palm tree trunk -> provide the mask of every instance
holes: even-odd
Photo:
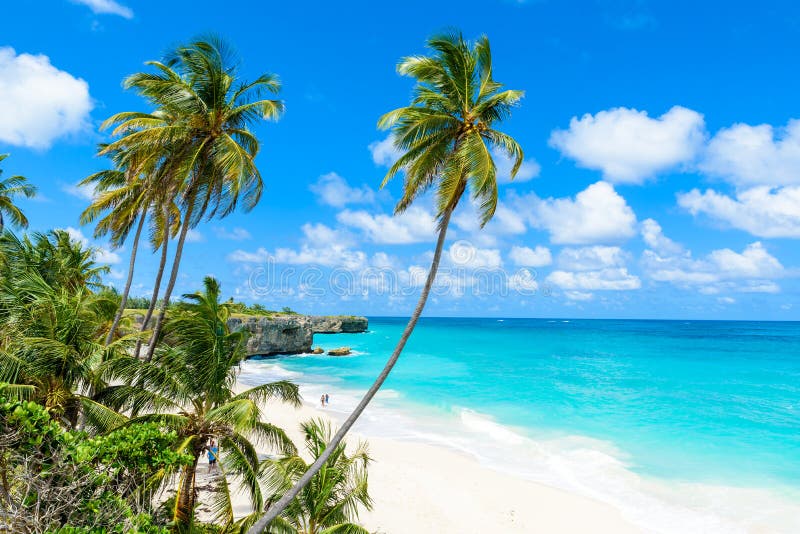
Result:
[[[124,312],[132,282],[136,257],[140,238],[146,217],[146,211],[141,217],[135,234],[130,258],[128,275],[125,288],[121,298],[120,305],[109,332],[105,341],[106,346],[110,344],[118,327]]]
[[[247,534],[258,534],[264,531],[271,521],[277,517],[310,481],[321,468],[365,409],[387,378],[398,359],[416,325],[425,305],[437,273],[448,227],[453,208],[449,208],[442,217],[437,244],[428,276],[415,309],[408,322],[392,354],[382,371],[354,410],[348,417],[336,433],[323,452],[290,490],[273,506],[269,508],[264,516],[260,519],[248,530]]]
[[[174,514],[174,519],[178,525],[178,532],[190,532],[193,519],[193,514],[195,503],[195,480],[197,465],[199,460],[199,456],[195,455],[193,463],[184,467],[182,471],[178,493],[176,496]]]
[[[183,248],[188,231],[194,206],[195,199],[193,195],[190,198],[178,241],[168,284],[166,288],[161,307],[153,332],[150,339],[146,360],[151,361],[155,349],[158,338],[161,332],[166,311],[169,304],[170,297],[176,282],[180,264]]]
[[[166,263],[168,256],[168,251],[169,231],[165,230],[164,240],[162,245],[162,249],[159,267],[155,281],[151,300],[143,321],[140,332],[146,331],[151,318],[156,307],[161,283],[165,269]],[[134,353],[134,358],[139,358],[142,344],[141,337],[138,337]]]

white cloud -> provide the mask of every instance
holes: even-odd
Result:
[[[511,178],[511,173],[514,161],[507,156],[506,152],[495,147],[492,151],[493,158],[497,169],[497,179],[499,183],[518,183],[528,181],[539,176],[541,171],[541,167],[537,161],[532,158],[524,159],[513,180]]]
[[[215,233],[218,238],[226,240],[239,241],[250,239],[253,238],[249,231],[244,228],[240,227],[236,227],[230,230],[224,227],[215,227],[214,230]]]
[[[492,242],[499,235],[514,235],[526,233],[526,228],[523,216],[516,210],[511,209],[504,202],[498,201],[494,216],[484,228],[480,228],[480,217],[474,202],[469,202],[452,217],[452,223],[461,230],[475,234],[476,240],[479,236],[486,241]]]
[[[475,269],[479,268],[492,269],[496,269],[502,266],[502,262],[499,250],[495,249],[485,249],[479,248],[466,241],[461,240],[454,243],[450,246],[448,253],[448,257],[452,265],[459,268],[468,268]]]
[[[199,230],[193,229],[188,229],[186,236],[186,241],[190,243],[200,243],[205,241],[205,237]]]
[[[301,227],[304,237],[300,249],[277,248],[273,253],[262,247],[253,252],[237,250],[228,255],[228,260],[238,263],[265,263],[269,261],[281,264],[316,265],[356,270],[367,266],[367,256],[363,251],[352,250],[349,236],[320,223],[315,224],[307,223]]]
[[[736,299],[735,299],[731,297],[720,297],[716,300],[722,304],[732,304],[736,303]]]
[[[745,124],[737,124],[720,130],[709,143],[703,159],[699,165],[700,169],[706,173],[724,178],[741,187],[764,185],[780,186],[800,184],[800,120],[794,119],[789,121],[786,127],[778,130],[767,124],[752,126]]]
[[[679,244],[673,241],[664,235],[661,226],[653,218],[648,218],[642,222],[640,230],[643,240],[648,247],[658,253],[664,255],[673,255],[683,253],[683,247]]]
[[[392,216],[385,214],[371,214],[363,210],[354,211],[344,210],[337,215],[337,220],[344,225],[361,230],[371,242],[382,244],[406,244],[433,240],[436,234],[436,224],[434,218],[428,211],[416,206],[412,206],[401,214],[396,216]]]
[[[372,142],[368,147],[371,153],[374,164],[385,166],[391,166],[398,160],[401,155],[400,151],[394,146],[394,142],[393,137],[389,136],[383,140]]]
[[[649,249],[642,253],[642,266],[651,279],[660,282],[666,282],[688,289],[697,289],[701,294],[714,295],[723,291],[776,293],[781,290],[773,280],[786,276],[787,272],[781,263],[767,251],[761,242],[751,243],[740,253],[727,248],[714,250],[703,258],[694,260],[691,252],[669,240],[672,245],[670,249],[655,250]],[[658,226],[658,235],[665,239],[663,234]],[[661,243],[657,238],[654,243]]]
[[[595,115],[587,114],[580,118],[572,117],[568,130],[554,130],[549,143],[563,154],[577,161],[579,166],[602,171],[604,179],[613,183],[640,183],[658,173],[693,161],[705,141],[704,117],[695,111],[676,105],[658,118],[650,118],[646,112],[622,107],[599,112]]]
[[[375,197],[373,190],[365,185],[360,188],[350,187],[346,180],[333,171],[320,177],[317,181],[308,188],[317,195],[319,201],[324,204],[339,208],[343,207],[348,204],[365,203],[373,202]]]
[[[93,200],[95,195],[95,188],[91,185],[86,185],[82,186],[78,184],[74,184],[70,185],[64,185],[60,188],[68,194],[84,200]]]
[[[94,251],[93,259],[98,263],[107,264],[116,264],[121,262],[121,258],[118,253],[111,250],[105,247],[97,246],[92,243],[89,238],[85,236],[81,230],[73,227],[62,228],[69,236],[72,241],[79,243],[85,248],[91,247]]]
[[[521,211],[527,211],[533,225],[548,230],[551,242],[558,244],[587,244],[617,242],[633,236],[636,232],[635,226],[636,220],[634,212],[627,204],[624,198],[618,194],[609,183],[601,181],[589,186],[573,198],[557,198],[541,199],[534,195],[519,198],[516,207]]]
[[[585,271],[596,270],[615,267],[624,267],[629,255],[619,247],[601,246],[590,246],[592,247],[572,248],[565,248],[559,253],[558,262],[560,268],[571,271]]]
[[[127,19],[133,18],[133,11],[129,8],[113,0],[72,0],[73,2],[87,6],[96,14],[111,14],[120,16]]]
[[[84,130],[88,124],[89,114],[93,106],[87,82],[54,67],[46,55],[17,54],[11,47],[0,47],[0,142],[39,149],[47,149],[56,138]]]
[[[121,262],[121,258],[119,254],[104,247],[100,247],[96,249],[94,257],[95,261],[99,263],[106,264],[117,264]]]
[[[540,267],[549,265],[553,262],[551,252],[547,247],[537,246],[532,249],[528,247],[517,246],[513,246],[509,254],[509,258],[517,265],[525,267]]]
[[[768,238],[800,238],[800,186],[790,186],[774,189],[768,186],[762,186],[736,192],[735,198],[709,189],[702,193],[697,189],[678,195],[678,204],[694,215],[704,214],[731,227],[744,230],[756,236]]]
[[[585,301],[592,300],[594,296],[592,292],[570,291],[565,291],[564,294],[569,300],[578,301]]]
[[[573,272],[557,270],[552,272],[547,278],[548,282],[562,289],[569,290],[586,290],[590,291],[599,290],[610,290],[615,291],[640,289],[641,283],[639,277],[629,273],[627,269],[623,267],[581,272]]]
[[[509,277],[507,282],[508,288],[523,293],[531,293],[536,291],[539,287],[534,274],[527,269],[523,268]]]

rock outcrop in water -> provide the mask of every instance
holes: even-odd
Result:
[[[233,330],[244,328],[250,332],[247,347],[248,355],[288,354],[310,352],[312,347],[314,333],[358,333],[366,331],[368,327],[368,321],[366,317],[347,316],[315,316],[293,315],[278,315],[274,316],[256,316],[236,317],[228,319],[228,326]]]

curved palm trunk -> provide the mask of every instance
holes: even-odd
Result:
[[[106,346],[110,344],[118,327],[125,309],[131,286],[133,277],[135,264],[139,241],[146,217],[146,213],[141,216],[134,238],[129,265],[128,275],[124,291],[122,295],[120,305],[116,314],[109,332],[105,341]]]
[[[199,456],[195,455],[193,463],[184,467],[181,475],[179,488],[176,496],[174,514],[174,519],[178,525],[178,532],[190,532],[193,519],[193,514],[195,503],[195,478]]]
[[[165,269],[166,263],[168,256],[168,249],[169,233],[167,232],[164,237],[164,241],[162,245],[162,249],[158,272],[154,284],[151,300],[143,321],[140,332],[146,331],[156,307],[161,283]],[[137,341],[134,353],[134,357],[139,358],[142,342],[140,337]]]
[[[277,517],[310,481],[318,472],[343,439],[346,434],[362,413],[388,377],[410,336],[413,331],[426,303],[431,288],[437,273],[452,210],[452,208],[443,215],[440,227],[439,234],[434,255],[427,279],[415,309],[408,322],[392,354],[382,371],[354,410],[341,426],[322,453],[291,489],[273,506],[269,508],[264,516],[260,519],[248,530],[247,534],[258,534],[264,531],[271,521]]]
[[[165,292],[161,307],[153,332],[149,341],[149,345],[146,360],[150,361],[154,353],[157,341],[162,329],[164,319],[171,295],[176,282],[186,236],[188,232],[194,206],[194,197],[189,202],[188,206],[177,245],[169,280]]]

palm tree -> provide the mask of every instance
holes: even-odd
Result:
[[[164,201],[158,189],[151,186],[156,162],[151,158],[142,162],[133,160],[129,154],[113,154],[118,169],[102,171],[91,175],[82,181],[81,185],[92,186],[96,194],[92,202],[83,212],[80,219],[81,224],[88,224],[105,213],[95,227],[94,237],[110,235],[110,244],[115,247],[121,247],[135,226],[135,230],[129,262],[128,275],[117,312],[106,337],[106,344],[110,344],[114,337],[125,310],[132,283],[139,244],[143,229],[149,213],[151,222],[151,241],[155,249],[163,245],[165,249],[168,236],[162,234],[167,225],[163,224],[160,205]],[[169,230],[174,236],[177,232],[177,226],[173,225]],[[154,292],[157,296],[160,283],[159,275]],[[147,320],[142,326],[142,332],[146,328]]]
[[[119,345],[104,346],[101,340],[108,320],[113,314],[115,302],[102,293],[92,292],[89,281],[99,274],[90,259],[94,251],[82,249],[80,244],[62,238],[67,235],[62,232],[54,235],[36,234],[33,241],[19,239],[7,233],[0,237],[0,329],[3,333],[0,343],[0,381],[29,387],[30,397],[45,406],[53,417],[72,427],[88,425],[91,429],[106,430],[124,421],[124,417],[96,401],[93,395],[105,386],[98,374],[98,367],[102,362],[118,353]]]
[[[210,38],[179,47],[163,62],[148,62],[157,72],[136,73],[125,80],[125,87],[136,91],[157,107],[153,113],[120,113],[108,119],[104,125],[115,125],[114,134],[123,136],[107,146],[107,151],[132,150],[139,152],[156,151],[164,156],[161,188],[180,198],[183,212],[181,227],[171,271],[150,341],[147,357],[151,358],[162,329],[165,315],[176,282],[186,236],[189,229],[197,225],[202,218],[226,217],[242,202],[246,211],[252,209],[259,201],[263,185],[254,159],[259,149],[259,142],[248,128],[259,119],[277,119],[283,110],[283,102],[263,98],[265,93],[277,93],[281,87],[276,75],[265,74],[248,83],[237,83],[237,69],[230,52],[219,39]]]
[[[422,194],[433,187],[439,235],[428,276],[416,306],[387,364],[363,398],[337,432],[326,449],[294,486],[249,532],[258,533],[277,516],[322,467],[385,381],[399,357],[421,314],[437,272],[450,218],[468,188],[474,201],[479,205],[481,227],[493,217],[497,202],[496,168],[491,149],[500,149],[515,161],[510,175],[515,175],[523,160],[523,151],[513,138],[495,129],[495,124],[508,117],[523,95],[522,91],[504,90],[493,78],[490,46],[487,37],[482,37],[473,44],[465,41],[459,33],[432,37],[427,43],[433,52],[433,56],[413,56],[405,58],[398,65],[399,73],[410,76],[417,81],[411,105],[386,113],[379,121],[379,127],[391,130],[395,145],[403,154],[387,173],[383,185],[401,171],[405,174],[403,194],[395,209],[395,213],[402,213]]]
[[[368,534],[367,530],[353,522],[358,519],[359,506],[372,509],[372,501],[368,493],[367,466],[371,460],[365,443],[360,443],[350,456],[346,452],[344,443],[338,445],[324,467],[271,525],[269,532],[276,534]],[[267,507],[278,500],[309,467],[301,456],[294,455],[273,459],[266,459],[262,464],[268,487],[273,493],[267,500]],[[332,435],[331,425],[322,419],[308,421],[302,424],[306,448],[311,457],[315,459],[321,455]]]
[[[192,455],[195,461],[180,473],[173,518],[185,529],[192,525],[195,502],[195,478],[198,461],[210,439],[218,440],[220,447],[220,467],[223,474],[221,491],[216,493],[217,500],[213,505],[217,521],[227,527],[233,523],[228,477],[238,478],[248,492],[255,510],[263,509],[263,498],[258,479],[259,460],[252,439],[266,444],[282,453],[295,454],[295,447],[283,431],[263,420],[260,405],[272,398],[297,406],[301,403],[297,385],[282,381],[264,384],[239,393],[233,392],[238,364],[246,358],[247,331],[230,331],[227,324],[230,313],[228,305],[220,302],[220,285],[214,278],[205,277],[203,291],[183,296],[188,301],[165,321],[164,337],[151,361],[144,361],[130,356],[108,361],[104,365],[104,378],[123,383],[104,390],[100,398],[104,403],[131,414],[131,421],[157,421],[176,432],[182,440],[178,451]]]
[[[2,232],[5,226],[5,221],[4,216],[9,218],[12,224],[18,227],[28,228],[28,221],[23,212],[14,203],[14,197],[21,195],[27,198],[35,197],[36,191],[36,187],[28,183],[26,178],[19,176],[13,176],[4,180],[0,178],[0,232]],[[7,158],[9,154],[0,154],[0,162]],[[0,176],[2,175],[2,169],[0,169]]]

